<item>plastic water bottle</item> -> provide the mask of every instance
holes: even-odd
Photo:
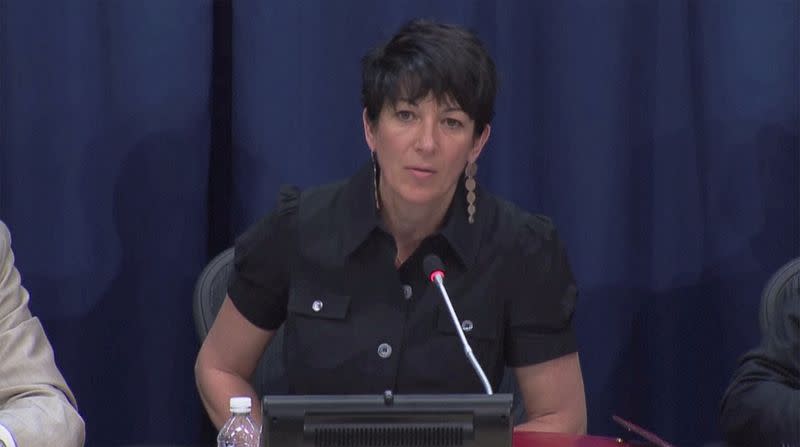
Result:
[[[217,447],[259,447],[259,433],[256,425],[250,415],[251,409],[251,397],[232,397],[230,400],[230,407],[231,415],[220,431],[217,438]]]

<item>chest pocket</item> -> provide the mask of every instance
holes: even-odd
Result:
[[[491,382],[496,383],[497,371],[502,371],[503,357],[502,341],[503,337],[500,333],[500,324],[496,318],[496,312],[485,308],[469,308],[461,309],[455,308],[463,332],[474,354]],[[462,370],[467,378],[459,392],[477,392],[482,389],[476,376],[472,374],[451,317],[446,305],[442,303],[437,309],[436,331],[439,335],[440,357],[447,360],[448,367]]]
[[[499,325],[494,313],[487,309],[480,310],[466,309],[460,310],[456,308],[456,313],[465,336],[469,341],[474,340],[478,340],[490,342],[495,341],[499,338]],[[438,305],[437,330],[440,334],[457,335],[454,323],[445,304]]]
[[[347,317],[350,304],[350,297],[345,295],[339,295],[321,291],[321,289],[312,287],[307,284],[301,284],[291,291],[288,303],[288,311],[305,317],[332,320],[343,320]]]
[[[287,364],[289,371],[298,374],[312,374],[303,380],[319,380],[311,371],[331,371],[342,367],[353,354],[357,331],[352,322],[350,311],[351,296],[333,293],[313,284],[301,283],[292,286],[287,307],[288,311],[285,330],[285,340]]]

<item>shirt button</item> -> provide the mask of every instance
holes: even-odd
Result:
[[[323,302],[319,300],[315,300],[312,304],[312,310],[315,312],[319,312],[323,307]]]
[[[387,343],[383,343],[378,346],[378,351],[377,349],[378,354],[381,358],[385,359],[390,357],[392,353],[392,347]]]
[[[474,327],[474,325],[472,321],[470,320],[464,320],[461,325],[464,332],[470,332]]]
[[[413,290],[411,286],[407,284],[403,285],[403,294],[405,299],[408,300],[412,298],[413,294]]]

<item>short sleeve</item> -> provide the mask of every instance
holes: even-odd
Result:
[[[512,273],[508,282],[510,289],[507,293],[505,347],[506,362],[509,366],[518,367],[544,362],[577,351],[577,344],[572,322],[577,296],[577,289],[564,246],[552,222],[547,217],[526,215],[521,223],[515,246],[510,257],[513,261],[508,270]]]
[[[250,228],[236,240],[234,251],[234,266],[228,290],[228,294],[236,308],[253,324],[264,329],[276,330],[285,321],[288,295],[290,257],[293,252],[292,247],[295,242],[297,210],[300,192],[296,187],[281,187],[278,204],[275,210]]]

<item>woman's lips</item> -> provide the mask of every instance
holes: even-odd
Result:
[[[412,166],[405,169],[415,178],[423,180],[429,178],[434,175],[436,171],[430,168],[418,167]]]

